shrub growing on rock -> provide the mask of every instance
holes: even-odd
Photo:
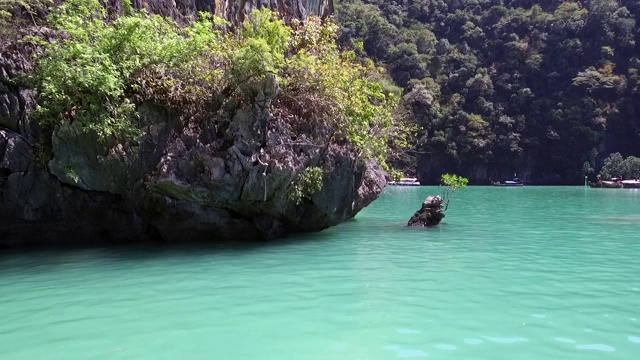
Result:
[[[198,20],[185,27],[170,19],[126,6],[123,14],[110,16],[97,0],[69,0],[51,11],[50,25],[61,33],[57,40],[45,43],[46,51],[39,59],[34,79],[40,94],[38,114],[42,120],[55,124],[79,122],[84,130],[95,132],[103,140],[122,142],[134,140],[143,132],[137,114],[138,106],[147,101],[161,105],[181,114],[182,121],[210,121],[227,101],[249,101],[243,90],[269,76],[275,76],[281,90],[273,106],[275,115],[289,122],[293,138],[301,134],[299,123],[307,122],[311,129],[303,138],[308,144],[327,146],[332,143],[348,143],[361,159],[376,158],[384,164],[392,139],[398,139],[398,128],[391,114],[396,102],[394,95],[385,93],[376,79],[381,72],[371,63],[359,63],[352,52],[341,52],[336,45],[337,25],[313,17],[304,23],[294,21],[289,26],[268,10],[255,10],[239,28],[229,32],[221,31],[229,26],[224,20],[202,13]]]
[[[445,205],[443,212],[447,210],[451,197],[454,192],[467,186],[469,180],[467,178],[454,174],[443,174],[441,177],[441,182],[444,187],[443,193],[443,197]]]

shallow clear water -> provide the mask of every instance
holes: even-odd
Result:
[[[403,227],[427,194],[438,191],[434,187],[389,188],[382,197],[353,220],[321,233],[290,238],[275,244],[229,248],[200,245],[180,248],[121,247],[85,250],[6,252],[0,255],[0,359],[393,359],[397,358],[468,359],[639,359],[640,351],[640,191],[619,189],[585,189],[580,187],[468,188],[455,194],[443,225],[429,230]]]

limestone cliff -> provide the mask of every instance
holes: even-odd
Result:
[[[216,14],[229,20],[235,24],[240,23],[244,20],[244,16],[255,8],[267,7],[277,11],[286,18],[292,18],[305,19],[307,16],[312,15],[324,17],[333,12],[333,0],[214,0],[213,9]]]
[[[137,107],[145,133],[137,142],[124,144],[104,143],[72,123],[53,127],[37,123],[31,115],[35,105],[36,93],[14,81],[19,74],[30,70],[33,50],[17,42],[3,41],[0,45],[0,245],[20,245],[34,243],[91,243],[109,241],[163,240],[167,241],[268,239],[294,232],[317,231],[352,217],[379,195],[385,183],[384,173],[376,163],[358,161],[348,146],[333,144],[323,148],[293,142],[289,134],[297,131],[271,111],[270,103],[278,97],[278,80],[272,77],[254,85],[252,101],[240,103],[226,111],[218,121],[201,124],[182,124],[171,111],[148,102]],[[240,21],[242,12],[257,6],[281,7],[287,15],[304,16],[310,13],[323,14],[330,10],[331,1],[283,1],[219,1],[210,3],[213,10]],[[307,167],[321,164],[328,171],[321,190],[297,205],[289,197],[295,178]],[[203,0],[178,2],[150,2],[173,14],[192,15],[193,11],[208,6]],[[311,126],[306,131],[318,131]]]
[[[311,15],[326,17],[333,13],[333,0],[132,0],[135,8],[145,8],[154,13],[172,17],[179,20],[191,20],[199,11],[210,12],[224,18],[236,25],[244,20],[246,14],[257,8],[268,8],[277,11],[285,18],[291,19],[293,18],[304,19]],[[108,0],[108,8],[115,10],[120,9],[120,0]]]

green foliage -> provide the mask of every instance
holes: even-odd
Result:
[[[458,175],[454,174],[444,174],[441,176],[441,180],[442,184],[450,188],[452,192],[453,191],[456,191],[465,187],[466,187],[469,181],[468,179]]]
[[[53,155],[50,142],[49,144],[45,139],[37,139],[34,145],[33,150],[33,161],[35,165],[42,169],[46,169],[49,161]]]
[[[197,77],[211,76],[212,72],[200,73],[198,68],[204,57],[220,46],[220,35],[213,30],[210,16],[203,15],[200,20],[184,30],[171,20],[157,15],[149,15],[142,11],[132,11],[107,23],[105,10],[97,0],[70,0],[54,10],[50,17],[51,26],[64,32],[67,36],[47,44],[45,54],[38,61],[38,67],[35,75],[40,93],[40,107],[36,113],[42,120],[54,123],[80,122],[85,130],[96,132],[102,140],[113,138],[124,140],[133,138],[141,134],[136,122],[137,116],[134,96],[139,94],[141,76],[151,73],[166,80],[162,86],[171,88],[177,79],[188,79],[195,72]],[[169,72],[174,79],[166,77]]]
[[[0,27],[3,28],[0,32],[2,36],[4,28],[9,27],[9,23],[17,19],[13,16],[20,11],[24,11],[29,16],[35,25],[34,13],[35,15],[38,10],[44,9],[52,3],[52,0],[0,0]]]
[[[243,38],[248,39],[258,39],[264,42],[270,50],[269,50],[277,65],[282,65],[284,61],[284,53],[288,50],[291,33],[291,29],[282,20],[277,17],[277,14],[272,12],[265,8],[254,10],[251,14],[248,21],[245,25],[241,32]]]
[[[66,165],[64,169],[65,176],[74,183],[76,184],[80,182],[80,178],[79,175],[74,167],[70,165]]]
[[[289,195],[289,199],[297,205],[301,204],[303,201],[311,199],[311,196],[322,189],[325,172],[321,167],[313,166],[306,168],[302,173],[301,172],[293,183],[293,188]]]
[[[37,66],[32,78],[39,95],[36,117],[53,126],[79,124],[84,131],[96,133],[100,140],[110,145],[128,142],[134,147],[147,125],[140,122],[137,108],[146,102],[159,105],[180,115],[183,122],[217,119],[224,110],[220,102],[230,101],[241,106],[256,100],[251,91],[267,76],[277,78],[281,90],[273,106],[274,116],[282,116],[284,109],[297,116],[278,118],[279,123],[321,124],[304,129],[296,128],[295,136],[326,147],[336,144],[354,153],[360,161],[376,158],[385,166],[390,147],[406,145],[405,129],[392,116],[400,90],[393,87],[387,74],[372,63],[358,61],[354,53],[341,51],[336,44],[337,25],[313,17],[302,23],[288,25],[267,10],[254,11],[235,32],[219,32],[224,22],[207,14],[185,27],[167,18],[126,7],[124,15],[108,15],[99,0],[68,0],[51,12],[48,25],[61,35],[52,40],[45,37],[31,40],[44,48],[44,53],[36,59]],[[325,169],[310,166],[294,180],[289,197],[296,205],[306,201],[322,188]],[[201,158],[194,156],[191,176],[202,176],[203,163]],[[82,181],[74,168],[65,168],[66,177],[74,182]],[[52,155],[44,149],[36,157],[45,165]],[[291,104],[303,104],[300,109]],[[388,81],[384,88],[379,82]]]
[[[304,23],[294,21],[290,26],[268,10],[255,10],[235,32],[223,33],[217,30],[224,21],[203,13],[197,21],[184,28],[168,18],[134,10],[129,4],[125,14],[108,19],[105,9],[98,0],[68,0],[53,11],[50,17],[50,25],[66,35],[45,44],[46,52],[39,58],[34,79],[40,94],[38,115],[42,121],[58,124],[79,122],[84,130],[94,132],[104,141],[126,142],[142,134],[137,111],[138,105],[145,102],[158,103],[182,114],[183,121],[213,118],[211,112],[221,108],[220,102],[235,97],[253,102],[255,85],[268,76],[275,76],[280,84],[281,96],[290,100],[277,102],[281,112],[288,111],[299,121],[313,121],[320,126],[309,133],[315,143],[345,142],[363,159],[375,158],[384,164],[390,146],[402,138],[402,126],[393,121],[392,111],[397,104],[399,90],[388,84],[384,88],[379,84],[389,77],[371,62],[360,63],[353,52],[342,52],[336,44],[338,28],[334,23],[311,17]],[[330,130],[324,134],[317,129],[329,126]],[[297,105],[306,102],[304,110]]]
[[[313,94],[312,104],[316,120],[332,126],[329,135],[330,139],[347,139],[358,151],[360,157],[365,159],[376,158],[385,168],[390,169],[386,160],[391,144],[397,143],[403,128],[392,116],[392,112],[397,104],[397,98],[391,93],[386,92],[378,81],[384,78],[384,73],[370,62],[363,64],[356,61],[356,55],[352,52],[341,52],[336,45],[337,26],[330,22],[323,22],[317,18],[310,18],[304,25],[294,21],[291,42],[294,53],[286,62],[282,76],[282,80],[284,96],[299,101],[307,99],[309,94]],[[305,118],[304,114],[297,113],[298,117]]]
[[[441,175],[441,184],[445,186],[443,193],[443,199],[445,206],[443,211],[447,211],[453,192],[462,189],[466,187],[469,181],[467,178],[454,174],[447,174],[449,173]]]
[[[582,169],[582,173],[586,175],[593,173],[595,170],[592,166],[592,165],[589,161],[585,161],[583,164]]]
[[[231,42],[227,47],[231,50],[232,81],[239,85],[251,80],[258,80],[269,74],[277,74],[285,63],[285,54],[288,49],[291,33],[291,29],[273,13],[265,8],[253,12],[236,37],[230,37]]]
[[[601,174],[604,179],[618,178],[631,179],[636,179],[640,178],[640,158],[632,156],[625,158],[619,153],[610,154],[604,161],[604,164],[601,170]]]
[[[609,90],[618,88],[623,85],[625,80],[623,76],[613,74],[614,64],[608,63],[600,69],[595,69],[594,67],[590,67],[583,71],[579,72],[573,80],[573,85],[585,87],[588,92],[592,93],[599,90]]]

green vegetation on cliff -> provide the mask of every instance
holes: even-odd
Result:
[[[357,61],[354,52],[340,51],[336,45],[337,25],[313,17],[304,22],[285,23],[269,10],[257,10],[237,29],[230,29],[226,21],[201,12],[199,20],[185,27],[170,19],[124,6],[123,14],[109,14],[97,0],[70,0],[52,10],[48,23],[61,34],[53,41],[40,41],[47,49],[38,60],[34,81],[40,97],[38,115],[43,121],[55,124],[79,122],[86,131],[96,132],[104,141],[133,142],[145,130],[138,122],[137,106],[149,102],[177,112],[184,123],[210,121],[230,102],[253,101],[256,97],[256,84],[272,77],[279,87],[277,100],[273,105],[273,112],[276,117],[301,126],[319,126],[315,137],[302,140],[317,146],[328,146],[332,143],[351,144],[361,159],[375,158],[384,163],[389,147],[401,132],[390,114],[398,102],[393,94],[385,92],[377,80],[385,77],[371,62],[364,64]]]
[[[640,154],[640,110],[637,99],[640,94],[640,48],[637,22],[640,18],[640,2],[633,0],[552,1],[504,0],[343,0],[338,3],[336,16],[343,29],[341,41],[386,66],[396,83],[405,89],[404,104],[422,130],[415,143],[419,151],[419,170],[423,179],[437,184],[439,173],[458,172],[476,181],[487,181],[490,176],[522,172],[541,183],[580,182],[585,169],[598,168],[610,153],[619,152],[625,156]]]
[[[318,231],[351,218],[380,195],[385,183],[385,173],[372,158],[382,159],[400,133],[392,114],[398,98],[378,82],[387,75],[371,62],[360,62],[354,53],[337,48],[337,25],[317,18],[292,19],[305,13],[290,11],[318,5],[290,0],[278,0],[270,5],[292,5],[283,10],[284,20],[266,9],[244,14],[251,5],[258,7],[264,3],[256,0],[223,12],[232,22],[195,12],[191,2],[134,2],[135,9],[117,0],[65,0],[38,12],[34,22],[18,10],[11,9],[9,32],[0,31],[0,229],[4,229],[1,244],[157,240],[177,242],[270,239],[296,232]],[[207,5],[198,1],[196,9]]]
[[[19,17],[13,15],[23,12],[35,23],[34,14],[52,4],[53,0],[0,0],[0,27],[2,27],[0,34],[10,28],[12,23],[14,23]]]
[[[633,179],[640,179],[640,158],[634,156],[630,156],[624,159],[620,153],[612,154],[604,160],[604,164],[601,170],[602,177],[606,180],[616,177],[616,178]]]

